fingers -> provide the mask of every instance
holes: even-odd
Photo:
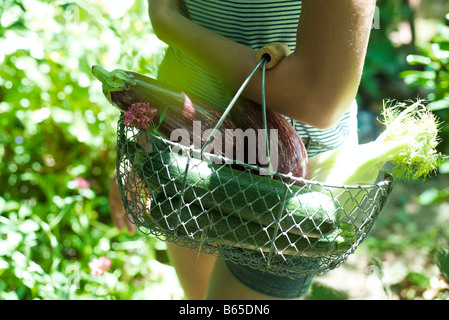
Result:
[[[134,234],[135,233],[137,228],[136,228],[135,224],[132,223],[126,214],[121,201],[119,203],[111,206],[110,212],[112,221],[114,225],[118,230],[122,232],[124,230],[125,226],[126,228],[130,234]]]
[[[135,233],[137,229],[136,225],[130,220],[131,218],[124,217],[123,220],[126,227],[128,231],[131,235],[135,234]]]
[[[131,163],[127,163],[124,167],[121,167],[120,177],[123,195],[127,200],[128,206],[127,210],[129,214],[127,216],[122,200],[122,196],[119,189],[117,173],[112,175],[109,182],[109,205],[111,217],[114,224],[121,232],[125,227],[131,235],[137,231],[136,223],[144,223],[149,215],[149,210],[148,210],[151,198],[149,190],[144,183],[138,173],[133,170]],[[136,141],[142,148],[148,152],[152,150],[149,135],[138,133]],[[140,220],[138,221],[131,221],[134,219],[132,218]]]
[[[109,195],[109,205],[110,213],[112,221],[115,226],[119,231],[123,231],[125,226],[130,234],[134,234],[136,231],[136,226],[127,218],[126,214],[121,198],[117,182],[117,177],[115,173],[110,179],[109,184],[110,188]]]

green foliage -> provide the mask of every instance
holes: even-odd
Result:
[[[161,280],[161,268],[154,265],[159,240],[152,237],[141,237],[120,233],[112,226],[108,205],[108,182],[110,174],[115,170],[116,128],[119,112],[108,103],[101,92],[101,85],[91,76],[91,65],[96,64],[131,69],[144,73],[153,73],[163,48],[151,32],[144,1],[111,2],[105,1],[7,1],[2,2],[0,12],[0,120],[2,130],[0,134],[0,235],[0,299],[50,299],[103,298],[115,299],[144,298],[152,295],[148,287],[156,288],[166,280]],[[112,260],[112,269],[101,277],[91,276],[88,264],[92,258],[106,256]],[[82,178],[86,185],[77,185],[77,179]]]
[[[395,45],[390,39],[389,35],[393,32],[397,31],[399,23],[413,21],[413,14],[408,1],[387,0],[377,0],[377,6],[378,10],[376,13],[372,31],[360,87],[359,92],[360,105],[368,109],[376,108],[373,105],[381,103],[382,99],[388,98],[401,100],[409,98],[407,90],[400,79],[396,75],[408,67],[404,57],[414,52],[414,44]],[[377,112],[377,109],[370,111]]]
[[[412,181],[406,184],[396,183],[391,196],[369,236],[365,240],[357,254],[361,254],[365,248],[368,259],[376,258],[380,260],[383,266],[381,278],[391,297],[401,299],[438,299],[447,300],[449,296],[449,283],[444,277],[444,270],[439,263],[439,252],[447,252],[449,235],[449,222],[447,206],[447,200],[441,199],[435,199],[447,185],[447,178],[443,174],[425,181]]]
[[[348,298],[346,294],[345,293],[331,287],[318,282],[313,282],[315,283],[312,283],[311,287],[307,296],[307,300],[347,300]]]
[[[443,248],[438,251],[437,256],[437,264],[446,282],[449,283],[449,250],[445,248]]]
[[[449,28],[448,24],[449,20],[438,24],[437,32],[429,42],[420,44],[418,53],[407,55],[407,61],[409,65],[409,69],[400,73],[400,76],[410,88],[416,89],[425,97],[428,102],[427,106],[435,113],[440,122],[440,144],[437,148],[442,154],[449,155]],[[427,206],[447,201],[449,198],[449,191],[448,187],[440,188],[433,187],[426,190],[418,197],[419,204]],[[449,171],[449,159],[446,159],[439,167],[439,174],[447,174]]]
[[[419,49],[419,54],[410,54],[407,58],[410,70],[403,71],[400,75],[408,86],[412,88],[419,89],[429,102],[428,106],[439,118],[441,122],[441,130],[440,128],[442,142],[439,148],[442,153],[449,154],[449,26],[441,22],[438,26],[438,33],[427,43],[420,44]]]
[[[431,187],[421,193],[417,199],[419,204],[423,206],[426,206],[437,203],[443,203],[448,201],[449,197],[449,187],[448,187],[441,189],[435,187]]]

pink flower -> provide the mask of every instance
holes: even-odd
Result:
[[[101,276],[111,267],[112,263],[112,262],[108,257],[102,256],[103,257],[95,258],[88,264],[91,270],[91,275],[96,276]]]
[[[81,177],[76,177],[78,178],[74,178],[73,181],[76,187],[80,189],[86,189],[90,188],[90,184],[89,181]]]
[[[147,130],[150,124],[154,126],[153,120],[156,113],[157,109],[149,107],[149,103],[143,102],[139,103],[133,103],[125,114],[124,124],[129,127],[134,127],[140,129]]]

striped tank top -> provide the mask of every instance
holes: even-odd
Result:
[[[277,42],[286,43],[293,52],[296,46],[296,34],[298,22],[301,12],[302,4],[300,0],[231,0],[183,0],[182,9],[186,16],[197,24],[212,30],[237,42],[257,50],[270,43]],[[159,68],[158,77],[161,81],[169,82],[185,90],[202,97],[219,107],[225,109],[235,93],[221,81],[174,48],[169,47]],[[309,157],[337,147],[345,143],[357,143],[357,106],[355,102],[335,127],[325,130],[321,130],[292,119],[285,117],[296,130],[307,147]]]

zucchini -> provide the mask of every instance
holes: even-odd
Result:
[[[272,227],[264,227],[256,222],[244,221],[233,215],[224,214],[210,209],[204,209],[198,201],[182,205],[178,212],[179,197],[166,198],[163,194],[159,194],[151,203],[149,220],[167,232],[215,246],[230,246],[245,249],[267,252],[273,247],[276,254],[289,255],[293,256],[320,257],[346,252],[352,246],[354,239],[354,229],[345,224],[343,230],[337,229],[330,235],[319,238],[310,238],[306,236],[278,232]]]
[[[259,222],[264,226],[274,226],[278,221],[282,232],[317,237],[329,234],[336,228],[340,210],[331,198],[319,192],[313,192],[306,187],[299,187],[295,185],[287,186],[281,181],[250,173],[248,171],[233,169],[228,165],[220,165],[172,153],[148,152],[137,148],[133,161],[135,167],[149,187],[157,192],[163,192],[168,196],[182,196],[184,201],[188,203],[200,199],[203,206],[207,209],[213,209],[224,214],[234,214],[245,220]],[[185,173],[188,159],[190,159],[189,169],[186,176]],[[184,179],[186,179],[185,189],[183,191]]]

